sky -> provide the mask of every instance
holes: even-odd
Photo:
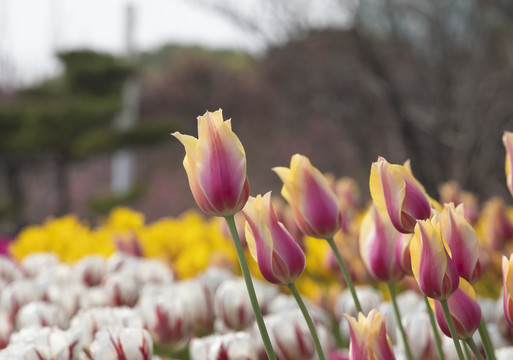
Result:
[[[198,44],[212,47],[231,48],[257,51],[258,46],[253,39],[254,35],[243,31],[229,20],[211,9],[206,9],[193,1],[179,0],[0,0],[0,83],[26,84],[54,75],[59,71],[59,64],[54,55],[56,51],[77,48],[89,48],[122,54],[125,48],[124,31],[127,5],[131,3],[136,11],[134,37],[136,46],[142,51],[154,49],[166,43]]]
[[[338,11],[341,2],[337,0],[288,0],[281,2],[273,0],[0,0],[0,88],[7,85],[22,86],[56,75],[60,69],[55,53],[62,50],[85,48],[121,54],[125,51],[125,28],[126,8],[130,3],[135,10],[134,41],[139,51],[148,51],[169,43],[192,44],[218,48],[238,49],[258,53],[266,47],[266,41],[260,35],[243,29],[221,13],[201,3],[235,9],[237,13],[256,21],[279,41],[281,31],[282,39],[288,22],[306,19],[311,26],[339,25],[350,22],[347,11]],[[346,0],[346,3],[357,3],[359,0]],[[281,17],[280,10],[289,17]]]

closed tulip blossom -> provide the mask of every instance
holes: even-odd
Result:
[[[412,267],[412,271],[421,291],[428,297],[439,300],[445,300],[451,296],[458,287],[459,281],[458,271],[455,264],[449,256],[445,248],[443,240],[440,231],[440,224],[429,220],[422,220],[417,222],[414,235],[410,244],[410,248]]]
[[[341,226],[341,214],[337,197],[331,188],[328,181],[324,175],[312,165],[307,157],[296,153],[291,159],[290,168],[280,167],[272,168],[283,182],[282,195],[292,207],[295,220],[300,229],[307,235],[312,237],[325,239],[333,237],[336,232],[340,230]]]
[[[388,163],[384,158],[379,157],[377,161],[372,164],[369,185],[372,198],[378,209],[383,213],[388,215],[392,223],[399,232],[406,233],[413,233],[416,222],[416,220],[423,220],[430,217],[431,210],[430,201],[423,187],[405,166]]]
[[[396,262],[395,248],[398,232],[387,217],[381,214],[374,205],[371,205],[364,218],[361,225],[359,237],[360,254],[367,269],[373,278],[386,282],[393,282],[400,279],[405,274]]]
[[[271,193],[269,192],[263,196],[259,195],[256,198],[250,197],[246,206],[242,211],[247,221],[246,226],[246,237],[251,254],[257,261],[260,270],[265,279],[276,284],[283,284],[287,285],[293,283],[297,277],[301,274],[305,266],[305,256],[300,247],[285,228],[276,218],[271,201]]]
[[[458,289],[451,295],[447,301],[449,308],[452,320],[454,324],[457,335],[460,339],[465,340],[471,338],[481,322],[481,309],[478,303],[476,294],[471,285],[465,279],[460,279],[460,284]],[[445,317],[443,311],[442,306],[439,301],[435,301],[435,315],[440,328],[446,336],[451,337],[451,334]]]
[[[481,265],[479,259],[479,244],[476,232],[471,225],[465,218],[463,204],[455,207],[453,203],[445,204],[443,213],[435,215],[440,223],[442,236],[448,245],[451,252],[451,257],[456,266],[461,277],[472,283],[476,282],[481,277]]]
[[[398,265],[405,274],[409,275],[413,275],[411,264],[411,256],[409,248],[410,244],[413,234],[405,234],[398,232],[394,250],[395,252],[395,257]]]
[[[503,256],[502,261],[503,292],[503,308],[505,317],[508,323],[513,327],[513,253],[508,260],[507,256]]]
[[[144,318],[146,327],[151,334],[153,339],[157,344],[175,349],[179,349],[186,343],[189,338],[189,326],[182,304],[178,301],[170,301],[161,297],[157,297],[154,301],[150,301],[141,309],[141,313]]]
[[[172,134],[184,145],[186,152],[183,164],[187,174],[192,193],[199,207],[208,214],[221,217],[232,216],[243,208],[249,196],[249,184],[246,174],[246,160],[244,148],[238,138],[232,130],[230,120],[223,121],[222,110],[207,112],[202,116],[198,117],[198,138],[176,132]]]
[[[95,334],[95,338],[90,348],[94,359],[99,360],[151,360],[153,355],[153,341],[148,331],[142,328],[131,328],[111,327],[113,328],[104,329]]]
[[[373,309],[370,313],[366,316],[361,313],[358,314],[358,319],[348,316],[346,318],[350,326],[350,339],[349,358],[355,360],[389,360],[395,358],[391,343],[387,335],[385,325],[385,319],[380,313]]]
[[[513,197],[513,173],[512,175],[513,167],[513,132],[505,131],[502,140],[506,150],[506,157],[505,168],[507,184],[509,190]]]

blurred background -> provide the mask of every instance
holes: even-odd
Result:
[[[249,0],[87,0],[0,0],[0,233],[14,235],[24,225],[72,212],[96,224],[113,206],[126,205],[144,213],[149,221],[180,213],[195,206],[182,165],[183,146],[168,134],[176,131],[197,136],[196,116],[222,108],[226,119],[233,118],[233,128],[245,146],[252,194],[281,189],[279,179],[269,170],[275,166],[287,166],[294,152],[306,154],[321,171],[357,179],[364,199],[368,199],[368,180],[370,165],[380,155],[397,164],[410,158],[413,171],[434,198],[438,198],[438,185],[452,179],[484,200],[497,194],[509,201],[505,182],[502,131],[513,130],[513,2],[509,0]]]

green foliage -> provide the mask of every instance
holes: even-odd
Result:
[[[125,206],[141,197],[144,193],[145,189],[141,184],[139,184],[132,187],[127,193],[123,194],[110,194],[106,196],[98,197],[90,199],[88,202],[89,209],[94,213],[101,215],[107,215],[114,207],[126,205]]]
[[[82,50],[78,51],[63,52],[59,54],[59,59],[64,63],[66,72],[65,80],[70,91],[77,93],[100,95],[106,95],[120,92],[124,82],[135,69],[128,64],[123,62],[111,55],[87,50]]]

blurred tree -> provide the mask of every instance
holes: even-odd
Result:
[[[68,168],[73,161],[81,160],[99,152],[109,152],[122,147],[144,144],[152,144],[169,135],[169,124],[144,122],[126,131],[116,130],[112,125],[113,118],[120,109],[121,88],[126,78],[136,70],[111,55],[87,51],[74,51],[58,54],[65,67],[62,77],[20,91],[15,100],[0,107],[0,161],[5,167],[12,214],[17,228],[24,223],[22,211],[25,201],[20,173],[23,167],[45,158],[54,162],[55,166],[56,189],[58,198],[57,215],[61,215],[67,212],[70,206]]]

